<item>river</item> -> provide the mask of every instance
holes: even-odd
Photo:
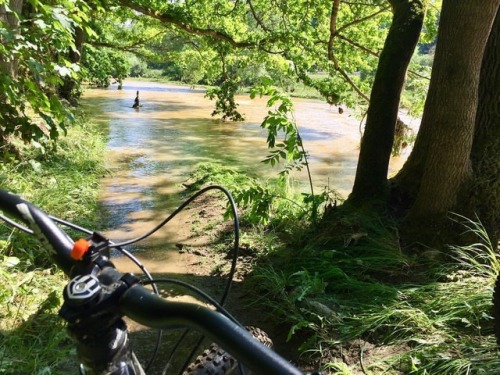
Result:
[[[167,216],[181,203],[180,195],[184,190],[182,184],[199,162],[214,161],[239,168],[264,179],[276,176],[279,170],[261,163],[268,153],[266,142],[267,133],[260,125],[268,110],[265,99],[261,98],[252,100],[246,95],[237,95],[238,109],[247,119],[242,122],[223,122],[210,116],[215,104],[204,97],[204,90],[150,82],[126,80],[121,91],[112,86],[107,89],[88,89],[83,96],[82,105],[91,121],[99,123],[108,132],[106,161],[109,173],[102,181],[101,199],[104,215],[103,228],[97,228],[116,242],[133,238],[143,234]],[[327,186],[346,197],[352,188],[359,149],[359,121],[349,115],[349,111],[339,114],[337,108],[316,100],[294,99],[296,121],[306,150],[310,155],[309,160],[316,192]],[[200,257],[179,250],[179,244],[196,244],[198,235],[193,237],[191,223],[181,212],[165,229],[131,249],[153,275],[173,274],[216,295],[220,294],[225,279],[211,273],[211,268],[219,262],[210,251]],[[243,323],[260,325],[275,337],[277,329],[265,322],[263,312],[252,313],[251,309],[238,293],[242,291],[236,283],[233,287],[229,307]],[[150,331],[129,322],[140,358],[147,358],[155,341]],[[123,271],[137,272],[137,268],[123,257],[112,260]],[[306,171],[292,175],[298,189],[308,188]],[[176,333],[169,331],[160,352],[163,360]],[[397,170],[405,159],[405,155],[391,160],[391,173]],[[294,351],[279,342],[276,349],[289,358]],[[142,107],[137,110],[131,107],[138,90]],[[162,362],[158,361],[150,373],[163,374]],[[184,352],[175,361],[180,361],[186,356]],[[169,297],[180,295],[169,290]]]
[[[135,237],[154,225],[180,204],[178,193],[183,190],[181,185],[198,162],[215,161],[239,168],[266,179],[275,176],[279,170],[261,162],[268,153],[266,141],[267,133],[260,125],[268,110],[265,98],[250,99],[248,95],[237,95],[238,109],[247,119],[242,122],[225,122],[211,117],[215,104],[204,96],[204,90],[144,81],[126,80],[122,90],[117,90],[116,85],[105,89],[89,89],[84,93],[82,102],[84,109],[92,121],[101,123],[109,132],[107,144],[107,163],[110,173],[103,181],[101,200],[108,215],[104,230],[112,239],[123,240]],[[352,188],[359,149],[359,120],[351,116],[347,110],[341,115],[336,108],[318,100],[294,99],[295,117],[306,150],[310,155],[309,160],[316,192],[321,191],[325,185],[346,197]],[[175,243],[178,227],[174,224],[166,229],[160,239],[162,243]],[[307,186],[305,170],[292,175],[299,189]],[[391,160],[391,173],[399,169],[405,158],[405,155]],[[138,90],[142,107],[138,110],[131,108]]]

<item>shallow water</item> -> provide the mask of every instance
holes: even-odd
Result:
[[[181,204],[180,194],[185,190],[182,185],[197,163],[208,161],[219,161],[264,178],[275,177],[279,170],[261,163],[268,153],[266,142],[267,135],[260,125],[268,110],[265,99],[250,100],[248,96],[238,96],[239,110],[247,119],[243,122],[222,122],[210,116],[215,104],[203,96],[205,91],[150,82],[126,81],[120,91],[114,86],[107,89],[90,89],[85,92],[82,102],[85,111],[93,121],[101,123],[108,133],[106,164],[110,172],[103,180],[101,198],[104,215],[103,228],[98,228],[116,242],[130,239],[142,235],[156,225]],[[337,108],[316,100],[294,99],[296,120],[306,150],[310,155],[309,160],[316,193],[326,186],[347,197],[353,185],[359,149],[359,121],[349,116],[349,111],[339,114]],[[220,294],[224,281],[220,277],[197,273],[198,268],[188,254],[179,252],[177,244],[192,243],[198,239],[192,237],[190,224],[182,213],[154,236],[130,248],[153,275],[173,274],[216,295]],[[149,331],[130,323],[134,332],[133,337],[140,358],[147,358],[154,342]],[[137,268],[123,257],[114,259],[115,264],[123,271],[137,272]],[[304,172],[292,174],[297,188],[307,190],[307,176]],[[255,317],[244,317],[252,313],[246,308],[242,309],[235,301],[238,319],[254,323]],[[405,156],[391,160],[391,172],[398,170],[404,160]],[[132,108],[137,90],[143,107],[138,110]],[[194,261],[212,262],[210,255]],[[163,369],[159,365],[151,373],[163,374]],[[168,349],[162,347],[160,353],[168,353]],[[179,293],[166,291],[170,297]],[[171,341],[169,331],[165,346]],[[183,350],[179,360],[186,356]]]
[[[103,181],[101,200],[107,214],[105,226],[106,233],[116,241],[133,238],[144,233],[176,208],[180,203],[178,193],[183,190],[181,185],[198,162],[217,161],[238,167],[264,178],[275,176],[280,171],[260,162],[269,154],[265,140],[267,135],[260,125],[268,110],[265,98],[251,100],[247,95],[238,95],[239,111],[247,117],[245,122],[224,122],[210,117],[215,104],[204,97],[204,90],[173,86],[152,82],[126,81],[120,91],[114,85],[107,89],[88,89],[83,96],[83,107],[92,120],[100,122],[109,129],[107,163],[111,173]],[[347,197],[352,187],[359,149],[359,120],[350,116],[348,110],[339,115],[337,108],[316,100],[294,99],[295,117],[306,151],[310,153],[309,161],[316,193],[326,186]],[[144,247],[157,247],[163,243],[168,249],[184,239],[179,237],[181,220],[174,220],[167,228],[153,237]],[[171,258],[164,271],[186,271],[176,256],[171,254]],[[298,189],[307,189],[307,177],[305,171],[292,174]],[[391,171],[397,171],[405,156],[391,160]],[[137,110],[132,108],[136,91],[140,92],[141,108]],[[151,260],[150,265],[158,268],[157,261]]]

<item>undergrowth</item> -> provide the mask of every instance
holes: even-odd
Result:
[[[64,275],[51,264],[48,252],[29,236],[4,224],[0,224],[0,374],[64,374],[76,371],[75,357],[64,327],[57,314],[61,301],[62,289],[66,282]],[[94,128],[82,122],[68,130],[67,136],[61,138],[56,145],[50,144],[21,145],[19,157],[0,162],[0,186],[4,189],[20,195],[50,214],[85,226],[94,227],[98,225],[97,200],[99,179],[106,173],[103,163],[104,137]]]
[[[322,210],[328,206],[332,206],[342,199],[335,191],[325,190],[320,194],[316,195],[313,199],[307,194],[298,194],[292,187],[288,176],[268,181],[262,181],[235,168],[221,165],[216,163],[203,163],[196,166],[190,176],[188,184],[190,188],[189,191],[195,191],[205,185],[212,184],[222,185],[229,190],[240,210],[242,223],[270,233],[269,228],[276,232],[289,237],[293,241],[300,241],[301,236],[305,234],[311,218],[310,212],[313,205],[317,210]],[[231,212],[228,208],[227,215]]]
[[[300,208],[303,202],[282,186],[258,181],[233,169],[224,168],[213,165],[202,165],[192,176],[199,184],[219,183],[229,187],[237,197],[250,186],[256,185],[273,197],[268,220],[244,230],[247,234],[273,241],[254,241],[254,247],[260,247],[252,274],[245,280],[255,293],[254,300],[279,323],[287,322],[290,328],[288,338],[301,341],[300,351],[305,363],[315,363],[311,368],[320,368],[327,374],[500,374],[500,361],[493,333],[492,308],[492,288],[500,268],[497,245],[492,244],[480,223],[454,214],[452,219],[461,223],[466,238],[476,237],[476,243],[466,246],[451,246],[441,249],[431,249],[419,254],[410,254],[400,247],[396,222],[365,212],[351,211],[347,205],[329,208],[328,219],[313,224]],[[252,206],[253,200],[239,200],[243,217],[247,219],[257,212]],[[285,202],[285,209],[278,205]]]
[[[300,331],[308,336],[301,349],[306,358],[313,358],[332,374],[487,374],[500,373],[500,361],[493,333],[491,312],[492,306],[492,289],[500,264],[497,258],[497,248],[490,243],[483,226],[473,221],[461,217],[465,228],[477,236],[477,243],[464,247],[454,246],[417,257],[403,254],[397,245],[397,233],[389,229],[391,224],[365,219],[358,222],[357,230],[363,230],[363,236],[356,237],[354,232],[344,231],[342,235],[325,240],[324,236],[313,244],[297,249],[287,248],[279,251],[274,261],[256,270],[255,279],[263,295],[261,301],[272,308],[276,313],[291,324],[290,337]],[[447,259],[446,263],[434,261],[437,252]],[[354,236],[358,241],[345,241]]]

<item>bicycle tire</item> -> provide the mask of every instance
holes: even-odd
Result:
[[[497,344],[500,346],[500,274],[498,274],[496,279],[493,292],[493,316],[494,332],[496,339]]]
[[[238,364],[237,360],[224,350],[217,345],[218,344],[212,343],[209,348],[204,351],[191,363],[183,374],[184,375],[227,375],[234,374]],[[255,338],[268,347],[272,347],[273,345],[272,341],[264,331],[256,327],[245,327]]]

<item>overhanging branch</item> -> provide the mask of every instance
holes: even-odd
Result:
[[[347,28],[352,26],[363,22],[369,19],[373,18],[389,9],[390,9],[389,5],[388,7],[385,7],[376,12],[372,14],[353,21],[349,23],[348,23],[337,29],[337,33],[338,33],[346,29]]]
[[[242,48],[248,48],[257,46],[256,42],[237,41],[227,34],[221,31],[212,29],[195,27],[171,14],[165,13],[166,12],[161,13],[152,9],[140,5],[130,0],[117,0],[121,5],[129,8],[150,17],[158,20],[164,23],[172,24],[185,31],[191,34],[210,37],[224,41],[235,47]]]

